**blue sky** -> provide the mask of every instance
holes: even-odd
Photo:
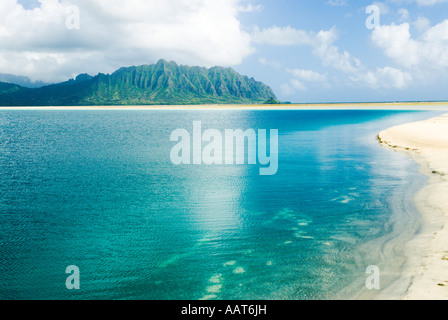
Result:
[[[375,1],[353,0],[171,0],[167,1],[147,0],[120,1],[116,0],[3,0],[0,9],[0,72],[26,76],[35,81],[55,82],[63,81],[80,73],[110,73],[122,66],[155,63],[160,57],[183,64],[207,66],[222,65],[264,82],[272,87],[280,100],[295,102],[335,102],[448,100],[448,0],[393,0]],[[371,15],[365,12],[369,6],[377,10],[380,19],[373,19],[375,29],[367,28],[366,21]]]
[[[434,61],[433,65],[428,65],[433,57],[426,57],[424,52],[415,54],[422,55],[415,64],[410,65],[406,63],[407,56],[406,49],[410,40],[430,50],[448,50],[448,24],[444,25],[439,40],[425,41],[426,33],[448,19],[448,2],[434,3],[430,1],[387,1],[383,2],[365,1],[297,1],[281,0],[279,1],[263,1],[262,8],[251,13],[241,15],[241,20],[248,32],[257,27],[262,30],[275,26],[281,29],[287,27],[316,34],[323,30],[333,30],[337,39],[331,44],[337,51],[340,60],[345,51],[354,59],[358,59],[363,66],[352,72],[342,70],[334,65],[338,62],[325,62],[325,58],[316,54],[312,46],[296,44],[282,45],[270,43],[255,44],[256,52],[235,70],[252,75],[272,86],[279,97],[284,101],[302,102],[369,101],[438,100],[448,100],[447,87],[447,64]],[[371,5],[376,5],[380,10],[380,27],[376,30],[369,30],[366,26],[366,20],[371,15],[366,13],[366,8]],[[409,25],[409,38],[398,35],[401,31],[386,27],[394,25],[400,26]],[[403,47],[403,51],[396,54],[387,50],[392,46]],[[448,51],[446,51],[434,57],[442,60],[448,58]],[[314,72],[322,76],[317,80],[310,81]],[[370,81],[365,79],[368,74],[377,79]],[[427,74],[423,76],[421,69],[426,70]],[[278,32],[279,37],[286,32]],[[291,70],[301,70],[294,74]]]

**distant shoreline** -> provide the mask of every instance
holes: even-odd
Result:
[[[373,103],[327,103],[305,104],[288,104],[266,105],[145,105],[139,106],[135,105],[123,106],[118,105],[110,106],[49,106],[45,107],[39,106],[31,106],[25,107],[21,106],[13,107],[0,107],[0,110],[78,110],[274,110],[284,111],[291,110],[393,110],[426,111],[448,111],[448,102],[396,102],[398,103],[388,102],[384,103],[378,102]]]
[[[421,167],[420,171],[429,177],[428,183],[423,189],[419,191],[415,199],[416,206],[423,216],[423,224],[420,232],[407,246],[408,265],[403,276],[411,278],[411,283],[403,299],[415,300],[426,299],[448,299],[448,113],[428,120],[410,123],[394,127],[379,133],[378,137],[381,144],[393,150],[402,151],[411,155]]]

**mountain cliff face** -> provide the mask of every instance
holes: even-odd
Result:
[[[270,99],[276,98],[271,88],[262,83],[241,75],[229,68],[215,67],[210,69],[198,67],[179,66],[174,62],[160,60],[157,64],[123,68],[118,70],[110,75],[100,74],[94,77],[84,74],[66,82],[34,89],[26,88],[12,84],[0,83],[0,105],[7,106],[62,106],[95,105],[168,105],[201,104],[245,104],[262,103]]]

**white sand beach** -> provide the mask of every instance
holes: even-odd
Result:
[[[397,126],[381,132],[378,137],[383,145],[398,151],[408,152],[420,165],[421,171],[429,177],[428,185],[419,192],[416,197],[416,207],[422,213],[424,222],[419,234],[407,247],[407,254],[409,258],[408,266],[405,270],[405,276],[410,278],[410,285],[403,299],[416,300],[435,300],[448,299],[448,114],[431,119]]]

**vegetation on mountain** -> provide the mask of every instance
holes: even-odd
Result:
[[[173,62],[162,60],[155,64],[122,68],[109,75],[99,73],[95,78],[86,74],[82,74],[66,82],[32,89],[12,84],[0,83],[0,105],[7,106],[56,106],[111,105],[177,105],[200,104],[250,104],[263,103],[267,101],[276,101],[276,97],[271,88],[260,82],[242,75],[230,68],[215,67],[211,68],[180,66]]]

